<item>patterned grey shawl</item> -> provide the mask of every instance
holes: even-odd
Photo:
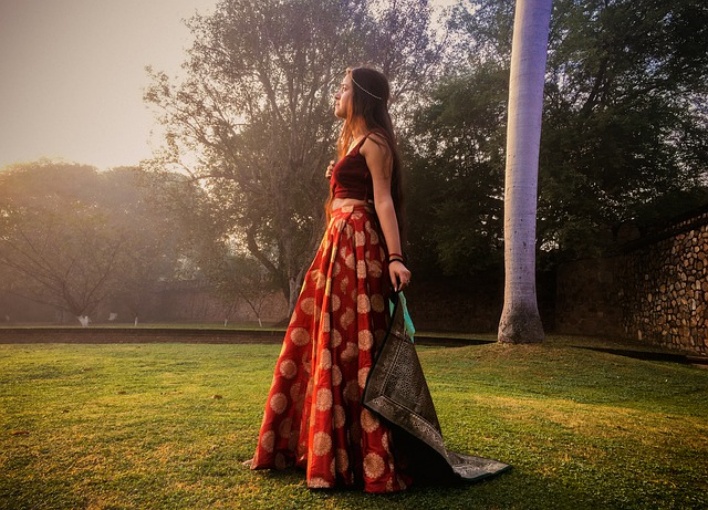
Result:
[[[405,309],[405,301],[394,297],[395,304],[388,333],[380,348],[376,359],[369,373],[363,396],[363,405],[427,446],[440,457],[456,476],[463,480],[474,481],[489,477],[508,470],[511,466],[495,460],[455,453],[446,449],[435,408],[415,348],[404,319]]]

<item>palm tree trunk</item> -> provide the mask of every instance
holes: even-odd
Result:
[[[508,116],[504,227],[505,247],[505,282],[504,305],[498,331],[498,341],[509,343],[525,343],[542,342],[544,335],[537,304],[535,276],[535,249],[538,167],[543,101],[543,92],[550,17],[552,0],[517,0],[513,35]]]

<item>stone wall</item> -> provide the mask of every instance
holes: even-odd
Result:
[[[708,355],[708,279],[708,220],[704,224],[659,240],[655,243],[637,248],[625,256],[625,263],[619,268],[618,275],[619,283],[624,292],[622,303],[623,327],[627,336],[666,347]]]
[[[559,268],[556,317],[557,331],[561,333],[620,336],[676,350],[708,356],[708,216],[707,209],[647,233],[639,239],[627,244],[617,256],[599,260],[574,261]]]
[[[426,275],[414,276],[415,280],[405,293],[409,310],[416,329],[428,332],[464,332],[487,333],[495,331],[501,312],[503,300],[503,274],[491,272],[472,279],[472,283],[465,283],[455,280],[443,278],[434,279],[430,278],[423,279]]]
[[[625,336],[622,325],[621,294],[616,278],[617,267],[621,266],[621,261],[617,258],[579,260],[563,264],[557,269],[556,311],[555,315],[556,333],[594,336]]]
[[[425,279],[414,276],[415,280],[413,285],[405,291],[409,309],[416,328],[421,331],[436,332],[497,333],[500,318],[503,306],[504,276],[502,268],[476,274],[466,282],[438,277]],[[555,328],[555,319],[556,275],[552,272],[538,272],[536,282],[538,307],[545,332],[552,332]]]

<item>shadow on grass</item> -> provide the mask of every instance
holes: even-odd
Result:
[[[610,354],[632,358],[647,361],[655,361],[676,363],[683,364],[687,364],[708,365],[708,358],[664,352],[652,351],[641,351],[630,349],[618,349],[597,347],[575,346],[577,348]]]

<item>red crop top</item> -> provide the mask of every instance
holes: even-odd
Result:
[[[368,136],[368,134],[347,154],[335,164],[330,181],[333,198],[349,198],[361,200],[373,200],[374,195],[372,177],[363,155],[359,152],[361,147]]]

